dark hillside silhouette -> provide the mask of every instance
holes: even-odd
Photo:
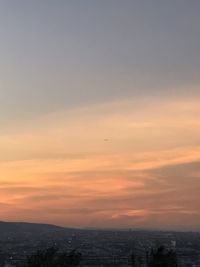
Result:
[[[62,231],[66,230],[65,231],[69,229],[70,231],[70,228],[66,228],[54,225],[46,224],[33,223],[17,222],[6,222],[0,221],[0,233],[10,232],[17,233],[32,232],[30,233],[36,232],[40,232],[38,233],[45,232]]]

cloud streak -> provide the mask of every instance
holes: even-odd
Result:
[[[173,102],[168,100],[160,102],[156,99],[144,99],[140,98],[71,110],[54,113],[37,118],[6,134],[0,134],[0,146],[1,150],[0,165],[0,201],[2,219],[40,221],[78,227],[90,226],[113,227],[138,227],[177,228],[180,224],[183,229],[199,229],[200,211],[198,206],[200,185],[200,126],[199,121],[200,109],[198,100],[188,99],[178,99]],[[186,225],[181,225],[184,219]],[[105,137],[108,141],[104,141]]]

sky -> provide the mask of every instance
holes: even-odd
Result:
[[[200,230],[200,131],[200,1],[196,0],[179,0],[173,1],[147,0],[57,1],[49,0],[19,1],[1,0],[0,5],[0,149],[0,220],[40,222],[72,227],[125,228],[190,230]]]

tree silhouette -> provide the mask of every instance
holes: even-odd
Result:
[[[81,254],[78,252],[74,250],[68,253],[69,252],[65,252],[59,253],[57,249],[53,247],[51,247],[46,250],[42,251],[38,251],[34,254],[29,257],[28,257],[27,261],[25,265],[27,267],[75,267],[79,266],[81,258]]]
[[[171,250],[167,250],[164,246],[161,246],[154,250],[152,248],[150,256],[149,267],[178,267],[176,252],[170,249]]]
[[[57,259],[56,266],[59,267],[75,267],[79,265],[81,258],[81,254],[78,252],[74,250],[69,253],[64,253],[66,252],[59,254],[59,257]]]
[[[137,255],[137,256],[133,254],[131,256],[131,266],[134,267],[141,267],[144,261],[147,264],[144,266],[151,267],[178,267],[178,265],[176,253],[174,250],[168,250],[163,246],[161,246],[156,249],[151,249],[151,251],[149,254],[147,251],[145,257],[142,258],[141,255]]]

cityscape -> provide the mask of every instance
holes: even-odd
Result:
[[[60,252],[76,250],[81,253],[82,257],[80,266],[131,266],[131,255],[139,256],[141,261],[141,266],[145,266],[145,261],[146,253],[155,247],[162,245],[169,249],[175,250],[178,257],[179,266],[192,267],[200,267],[200,232],[182,232],[160,231],[150,231],[126,229],[122,230],[74,229],[64,228],[48,225],[44,225],[5,223],[0,224],[0,236],[1,234],[0,244],[1,266],[23,266],[22,264],[27,258],[38,250],[43,250],[53,247],[58,248]]]

